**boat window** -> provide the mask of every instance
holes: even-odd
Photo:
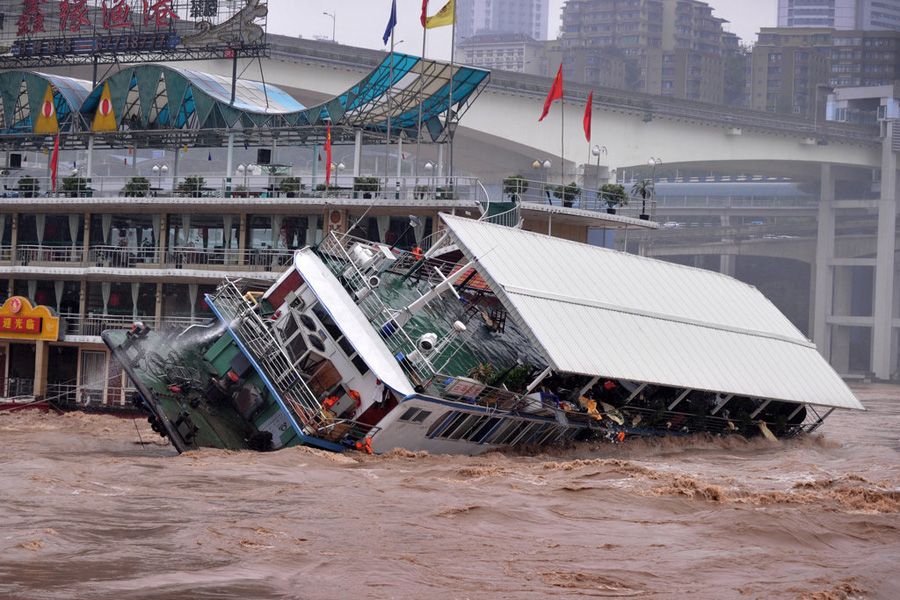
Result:
[[[510,438],[510,439],[507,443],[510,445],[515,445],[526,439],[529,433],[534,427],[538,426],[538,424],[534,423],[525,422],[522,424],[526,426],[517,429],[517,435]]]
[[[416,414],[412,421],[418,423],[423,423],[432,413],[429,411],[420,410],[418,414]]]
[[[314,332],[317,330],[317,325],[313,319],[307,314],[300,315],[300,320],[303,327],[309,331]]]
[[[452,439],[462,439],[476,424],[481,418],[477,415],[467,415],[466,417],[452,432],[448,431],[445,437]]]
[[[437,437],[447,437],[451,436],[456,429],[466,420],[469,415],[466,413],[458,412],[443,431],[437,434]]]
[[[292,315],[288,314],[284,320],[281,326],[281,333],[282,339],[286,340],[290,338],[298,331],[298,327]]]
[[[444,424],[448,422],[452,415],[457,414],[453,411],[446,411],[440,418],[436,419],[426,433],[426,437],[431,437],[438,431],[442,428]]]
[[[352,360],[353,364],[359,372],[360,374],[364,375],[369,372],[369,368],[366,362],[359,356],[355,356]]]
[[[343,351],[348,357],[355,354],[355,350],[351,343],[347,339],[345,336],[340,338],[335,338]]]
[[[318,351],[324,353],[326,349],[324,343],[318,335],[314,334],[309,336],[310,345]]]
[[[302,334],[297,334],[288,342],[287,347],[293,363],[302,358],[307,351],[308,347]],[[291,318],[290,322],[294,322]]]
[[[400,421],[412,421],[413,417],[421,410],[414,407],[415,408],[410,408],[405,411],[399,418]]]
[[[487,435],[490,433],[500,420],[500,418],[495,417],[491,417],[473,432],[469,439],[476,443],[482,443]]]
[[[342,337],[343,335],[340,329],[324,308],[320,305],[316,305],[313,309],[313,312],[328,332],[332,338],[336,340]]]

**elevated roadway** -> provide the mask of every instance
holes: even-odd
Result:
[[[735,172],[780,172],[798,177],[818,178],[818,163],[877,169],[881,164],[881,146],[876,128],[830,123],[817,124],[790,116],[735,109],[650,95],[599,88],[595,90],[594,121],[595,142],[608,148],[608,168],[627,168],[645,164],[650,155],[661,158],[667,167],[687,166]],[[465,116],[456,137],[455,163],[461,170],[492,181],[526,168],[537,158],[548,159],[555,165],[548,176],[560,178],[559,159],[561,150],[560,125],[563,111],[555,105],[549,117],[540,125],[537,120],[551,82],[549,78],[494,71],[490,85]],[[382,52],[330,43],[272,36],[273,47],[271,57],[262,61],[264,79],[294,93],[309,105],[344,91],[385,57]],[[591,87],[566,83],[565,129],[566,177],[570,178],[576,165],[590,162],[589,148],[581,129],[584,106]],[[230,77],[232,66],[230,60],[200,62],[196,68]],[[259,65],[252,63],[240,66],[245,78],[260,78]]]

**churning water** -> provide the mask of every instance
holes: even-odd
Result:
[[[304,448],[266,454],[204,451],[178,456],[141,422],[75,413],[60,417],[33,412],[0,415],[0,507],[0,597],[5,599],[444,598],[646,597],[651,598],[900,598],[900,387],[866,386],[856,388],[869,412],[834,415],[818,436],[784,443],[706,438],[630,442],[622,445],[585,446],[536,456],[493,454],[480,457],[432,456],[396,451],[386,456],[333,455]]]

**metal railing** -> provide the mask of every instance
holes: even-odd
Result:
[[[173,247],[165,253],[166,263],[177,267],[210,265],[217,266],[234,266],[242,264],[269,269],[279,269],[290,263],[295,251],[290,249],[261,248],[235,249],[213,248],[199,248],[188,246]]]
[[[75,313],[60,313],[60,317],[65,323],[64,334],[69,335],[92,336],[99,336],[104,330],[129,329],[135,321],[140,321],[153,328],[165,332],[179,332],[191,326],[208,322],[212,317],[167,317],[157,320],[155,316],[107,315],[92,313],[83,316]]]
[[[307,385],[305,380],[273,333],[271,323],[266,322],[256,311],[254,305],[248,302],[232,280],[226,280],[210,299],[221,315],[230,325],[231,330],[239,339],[284,401],[301,421],[301,426],[309,433],[315,432],[319,425],[319,421],[323,413],[321,404]]]
[[[80,246],[53,246],[25,244],[16,246],[15,260],[24,265],[36,262],[82,262],[82,250]]]
[[[551,412],[557,410],[556,405],[539,399],[516,393],[506,389],[488,386],[477,381],[439,373],[434,376],[429,385],[437,390],[440,396],[446,398],[459,398],[464,401],[489,408],[505,411],[515,411],[527,409],[531,412],[543,409]]]
[[[27,397],[33,396],[34,392],[34,380],[12,377],[5,379],[0,379],[0,397],[7,399]]]
[[[0,262],[9,262],[13,260],[13,250],[11,246],[7,245],[2,245],[4,246],[0,246]]]
[[[482,193],[477,179],[469,177],[404,176],[395,177],[364,176],[359,178],[338,174],[332,177],[331,186],[324,185],[324,170],[318,177],[304,176],[236,175],[230,178],[224,173],[201,174],[178,178],[149,176],[149,186],[134,188],[131,176],[96,176],[89,178],[86,189],[68,191],[60,190],[53,192],[50,177],[26,175],[35,181],[26,188],[19,187],[16,179],[1,180],[4,190],[0,195],[4,198],[26,200],[36,198],[63,198],[75,200],[93,198],[248,198],[304,198],[400,201],[407,203],[432,202],[478,201]]]
[[[139,264],[160,264],[160,253],[156,247],[152,246],[129,247],[125,246],[98,245],[89,247],[88,256],[89,262],[99,266],[116,267],[129,267]]]
[[[639,218],[645,208],[651,219],[655,213],[656,196],[645,201],[639,196],[630,193],[626,185],[627,203],[623,205],[616,202],[610,203],[609,195],[598,190],[582,189],[573,197],[564,197],[558,184],[545,181],[530,180],[525,179],[526,189],[516,196],[519,201],[524,202],[606,213],[610,211],[618,215],[634,218]]]

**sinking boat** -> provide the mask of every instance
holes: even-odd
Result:
[[[137,401],[148,413],[152,426],[181,452],[202,447],[269,450],[300,444],[336,451],[352,449],[378,453],[399,449],[475,454],[494,449],[556,445],[591,439],[621,440],[633,436],[709,433],[789,437],[815,431],[834,410],[864,408],[812,344],[757,289],[723,275],[466,218],[442,214],[442,236],[427,253],[401,251],[387,245],[332,232],[320,244],[296,252],[293,263],[269,289],[254,291],[251,281],[227,280],[205,299],[217,319],[174,335],[163,335],[137,323],[128,331],[106,331],[103,338],[141,393]]]

